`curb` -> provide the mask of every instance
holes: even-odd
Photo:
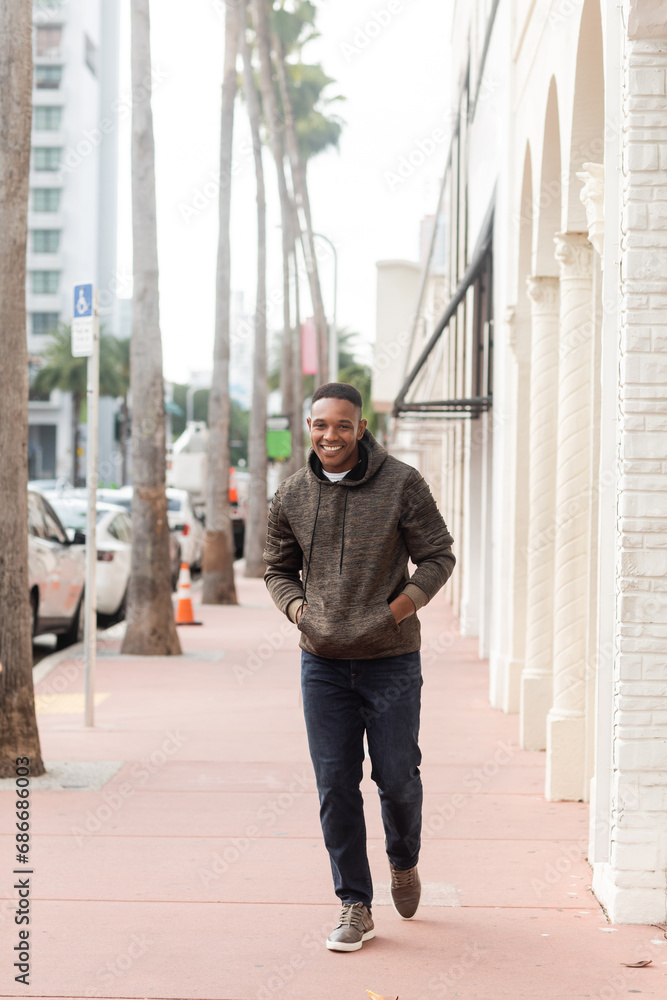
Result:
[[[35,686],[45,679],[51,671],[68,658],[76,658],[85,659],[85,651],[84,642],[79,642],[50,654],[41,659],[37,665],[33,667],[33,685]],[[97,642],[104,638],[118,638],[124,634],[125,622],[120,622],[104,630],[97,630]],[[122,627],[122,632],[119,627]]]
[[[62,650],[58,651],[48,655],[40,660],[38,664],[33,668],[33,682],[35,686],[45,679],[47,675],[65,659],[74,656],[83,658],[84,652],[84,643],[77,643]]]

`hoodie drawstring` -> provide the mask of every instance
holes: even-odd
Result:
[[[309,574],[315,534],[319,512],[322,492],[322,485],[320,481],[319,486],[318,499],[313,527],[311,537],[307,562],[306,571],[304,579],[303,589],[304,591],[302,603],[300,609],[301,613],[306,602],[306,588]]]
[[[342,573],[345,538],[345,527],[347,503],[349,494],[349,488],[345,488],[345,496],[343,516],[342,527],[342,531],[341,548],[339,568],[339,575],[343,574]]]

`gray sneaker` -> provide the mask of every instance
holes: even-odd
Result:
[[[330,950],[346,952],[360,950],[363,942],[374,937],[375,933],[374,926],[370,910],[361,902],[343,904],[338,924],[326,940],[326,947]]]
[[[419,906],[421,894],[421,884],[418,872],[417,866],[406,870],[398,869],[389,861],[391,874],[391,895],[394,908],[403,919],[411,919],[415,914]]]

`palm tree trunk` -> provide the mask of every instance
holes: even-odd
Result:
[[[280,164],[278,170],[279,189],[281,210],[282,258],[283,288],[282,292],[283,312],[283,329],[281,359],[281,376],[280,383],[282,402],[282,412],[289,417],[290,428],[294,427],[295,421],[292,371],[293,363],[291,312],[290,297],[290,259],[292,244],[291,210],[292,202],[287,186],[284,170],[284,155],[281,151]],[[281,481],[292,472],[293,449],[289,461],[279,466],[279,477]],[[278,141],[282,152],[282,139],[279,136]]]
[[[267,463],[266,440],[267,390],[266,348],[266,201],[260,130],[260,108],[255,83],[250,50],[244,30],[241,37],[244,72],[244,88],[252,136],[257,188],[257,229],[258,237],[257,280],[253,364],[253,384],[249,434],[249,460],[250,486],[245,538],[245,576],[250,577],[261,577],[264,573],[263,551],[266,534],[267,512]],[[248,9],[247,0],[243,0],[242,10],[243,24],[247,23]]]
[[[81,405],[82,399],[81,395],[76,392],[71,392],[71,428],[72,450],[72,485],[77,488],[80,484],[79,473],[79,445],[80,437],[79,433]]]
[[[291,257],[293,264],[293,272],[295,303],[295,324],[293,354],[293,384],[295,421],[292,433],[292,451],[294,462],[294,471],[298,470],[304,463],[303,395],[302,359],[301,340],[301,320],[299,278],[297,251],[299,239],[298,229],[295,221],[295,228],[292,234],[294,238]],[[296,210],[293,204],[293,212],[296,220]]]
[[[283,413],[290,417],[290,427],[294,425],[293,362],[291,311],[290,294],[291,289],[290,272],[290,258],[293,244],[292,229],[292,203],[283,175],[283,182],[280,193],[281,199],[283,285],[283,331],[281,369],[281,392]],[[280,162],[284,164],[284,152]]]
[[[125,485],[127,481],[127,462],[128,440],[128,409],[127,394],[122,398],[121,409],[120,442],[121,458],[121,485]]]
[[[292,429],[295,423],[293,380],[289,374],[292,368],[292,358],[289,260],[292,249],[292,202],[287,186],[284,165],[285,152],[281,132],[283,126],[282,115],[278,107],[273,79],[269,29],[266,0],[252,0],[252,6],[257,46],[260,58],[260,81],[265,123],[270,137],[271,148],[276,168],[281,211],[283,266],[283,347],[281,369],[281,390],[283,398],[283,412],[289,416]]]
[[[235,96],[237,91],[236,59],[239,45],[240,17],[238,4],[228,3],[226,7],[224,64],[222,94],[220,163],[219,234],[216,279],[216,308],[213,376],[209,399],[209,440],[206,509],[206,538],[203,571],[203,604],[237,604],[233,569],[234,547],[229,499],[229,466],[230,462],[229,439],[230,413],[229,382],[230,328],[230,230],[232,146]]]
[[[317,335],[318,383],[323,384],[328,381],[328,331],[322,296],[314,244],[312,221],[306,178],[306,169],[299,147],[287,75],[284,49],[279,39],[274,34],[272,42],[276,55],[277,74],[285,116],[285,135],[291,170],[293,188],[297,201],[297,206],[302,208],[306,228],[302,232],[303,243]]]
[[[182,652],[175,626],[171,595],[171,577],[165,481],[166,475],[166,444],[162,352],[159,315],[154,142],[150,93],[147,99],[133,102],[132,115],[133,307],[131,350],[131,386],[133,405],[132,462],[133,495],[132,506],[133,547],[128,599],[127,629],[122,648],[123,653],[138,655],[177,655]],[[142,86],[150,90],[151,68],[149,0],[131,0],[131,71],[133,88]]]
[[[27,483],[28,477],[28,369],[25,300],[27,226],[32,94],[32,9],[30,4],[7,3],[0,5],[0,161],[0,325],[3,341],[3,363],[0,367],[0,486],[0,552],[3,560],[0,576],[0,664],[0,777],[16,777],[16,758],[30,757],[30,775],[44,774],[35,712],[32,670],[31,620],[28,583]]]

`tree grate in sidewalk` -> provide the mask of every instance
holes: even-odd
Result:
[[[454,884],[441,882],[423,882],[420,906],[441,907],[459,907],[461,904],[458,892]],[[373,906],[391,905],[390,882],[374,883],[373,898]]]
[[[64,791],[68,790],[87,791],[98,791],[106,785],[118,772],[123,765],[124,761],[46,761],[45,765],[47,770],[45,775],[30,778],[30,784],[31,790],[41,790]],[[0,789],[14,789],[16,778],[2,778],[0,782]]]

